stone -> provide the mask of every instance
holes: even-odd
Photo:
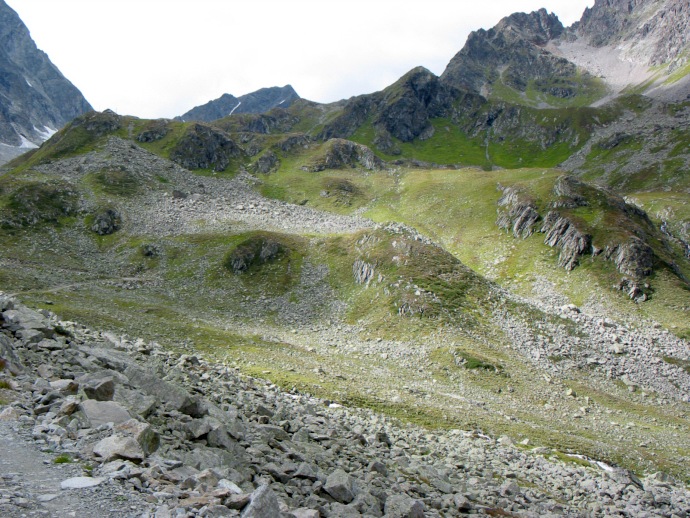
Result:
[[[94,487],[99,485],[105,481],[105,478],[87,477],[75,477],[62,481],[60,485],[61,489],[65,490],[70,489],[84,489]]]
[[[101,458],[106,462],[116,459],[127,459],[137,461],[143,460],[146,456],[143,450],[137,441],[132,437],[120,435],[113,435],[98,442],[93,448],[93,454]]]
[[[125,436],[132,437],[140,446],[145,455],[149,455],[157,450],[160,444],[160,436],[149,423],[141,422],[135,419],[130,419],[114,427],[114,432]]]
[[[124,373],[129,379],[132,385],[149,395],[155,397],[169,408],[176,410],[196,418],[203,417],[208,411],[198,399],[192,396],[185,390],[178,386],[160,379],[154,372],[143,369],[137,366],[131,366],[126,369]]]
[[[145,394],[139,391],[127,389],[119,385],[116,385],[113,400],[127,408],[130,413],[143,418],[147,418],[156,408],[158,406],[158,402],[156,398]]]
[[[341,469],[337,469],[329,475],[324,486],[324,490],[337,501],[346,504],[350,503],[355,497],[354,482],[351,476]]]
[[[270,487],[266,485],[262,485],[250,495],[250,503],[245,507],[241,513],[241,518],[278,518],[281,514],[280,505],[277,497]]]
[[[289,517],[294,518],[320,518],[320,514],[318,510],[315,510],[303,508],[299,508],[291,511],[288,514]]]
[[[6,370],[11,374],[16,376],[22,372],[23,368],[22,364],[16,354],[13,345],[12,340],[3,334],[0,334],[0,372]]]
[[[194,419],[185,425],[186,430],[189,437],[193,439],[197,439],[209,433],[213,428],[212,423],[208,419],[204,418],[202,419]]]
[[[453,497],[453,504],[457,510],[462,512],[466,512],[472,509],[472,505],[468,498],[463,495],[459,494],[455,494]]]
[[[112,377],[102,378],[104,379],[92,380],[86,383],[83,387],[84,392],[87,398],[99,401],[112,401],[114,395],[115,385],[114,381]]]
[[[80,407],[90,424],[94,428],[107,423],[120,424],[132,418],[125,408],[113,401],[98,401],[90,399],[81,402]]]
[[[513,480],[506,480],[501,486],[499,491],[502,496],[514,496],[520,494],[521,492],[519,485]]]
[[[387,497],[384,510],[386,518],[424,518],[425,507],[423,503],[404,494],[398,494]]]
[[[78,391],[79,387],[79,383],[73,380],[69,379],[62,379],[58,380],[52,381],[51,380],[50,385],[53,389],[58,391],[64,395],[76,395]]]
[[[19,411],[12,407],[7,407],[0,412],[0,421],[15,421],[19,419],[21,415]]]

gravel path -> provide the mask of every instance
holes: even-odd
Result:
[[[29,436],[30,428],[23,428],[16,422],[0,420],[0,515],[6,518],[36,516],[87,518],[95,516],[108,517],[140,516],[150,505],[146,503],[141,495],[126,491],[122,486],[104,479],[90,479],[90,483],[101,481],[98,486],[75,489],[62,489],[61,484],[70,482],[78,484],[86,474],[82,464],[72,463],[57,464],[54,461],[58,454],[39,450]]]

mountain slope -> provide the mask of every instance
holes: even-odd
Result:
[[[463,49],[452,58],[441,77],[441,81],[449,85],[474,92],[489,98],[512,100],[540,107],[546,107],[575,101],[576,97],[584,96],[587,100],[601,91],[593,77],[580,73],[573,63],[546,50],[547,44],[561,36],[565,29],[556,16],[543,9],[528,14],[516,13],[503,19],[490,31],[480,30],[470,34]]]
[[[88,111],[92,108],[76,87],[71,84],[50,61],[47,55],[38,49],[32,39],[28,30],[18,16],[4,1],[0,0],[0,72],[2,76],[0,87],[0,161],[4,161],[25,151],[29,148],[38,146],[52,134],[75,117]]]
[[[257,114],[267,112],[276,107],[288,108],[292,103],[300,98],[290,84],[283,87],[276,87],[264,88],[237,98],[229,94],[225,94],[219,98],[190,110],[175,119],[182,121],[197,121],[208,122],[223,118],[233,114],[253,113]]]

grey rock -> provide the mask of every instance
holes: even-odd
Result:
[[[384,511],[387,518],[424,518],[425,507],[423,503],[404,494],[396,494],[387,498]]]
[[[62,481],[60,485],[61,489],[65,490],[72,489],[82,489],[91,488],[102,484],[105,480],[104,478],[80,477],[75,477]]]
[[[275,494],[268,485],[263,485],[251,494],[251,498],[250,502],[241,514],[241,518],[276,518],[280,516],[281,512],[278,500]]]
[[[13,342],[6,336],[0,333],[0,373],[2,370],[6,370],[11,374],[16,376],[22,372],[23,368],[22,364],[15,352]]]
[[[93,428],[108,423],[119,424],[132,418],[125,408],[113,401],[106,401],[86,400],[81,402],[80,408]]]
[[[324,486],[324,490],[337,501],[346,504],[350,503],[355,497],[355,493],[354,482],[351,476],[341,469],[337,469],[329,475]]]
[[[142,461],[146,456],[139,443],[132,437],[116,434],[101,440],[94,446],[93,451],[94,455],[101,458],[106,462],[116,459],[124,459]]]

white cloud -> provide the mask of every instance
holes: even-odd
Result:
[[[143,117],[171,117],[226,93],[241,95],[263,87],[291,84],[302,97],[321,102],[330,102],[384,88],[416,65],[423,65],[439,75],[453,55],[462,48],[469,31],[493,26],[503,17],[516,11],[529,11],[544,7],[557,13],[566,26],[577,20],[593,0],[489,0],[482,3],[465,0],[361,0],[341,1],[297,0],[290,2],[278,0],[60,0],[8,0],[12,8],[18,11],[38,45],[99,111],[106,108]]]

